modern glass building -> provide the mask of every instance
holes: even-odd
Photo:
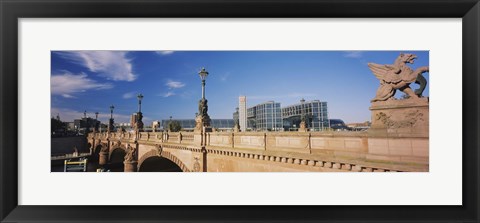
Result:
[[[322,102],[318,100],[309,101],[305,101],[302,99],[301,103],[288,106],[281,109],[284,122],[283,123],[285,131],[293,131],[298,129],[300,125],[302,114],[304,115],[307,121],[307,126],[310,131],[320,131],[325,130],[330,127],[328,117],[328,113],[327,102]]]
[[[283,131],[283,125],[281,109],[280,104],[273,101],[269,101],[264,103],[263,103],[247,109],[247,126],[249,130],[256,131]]]
[[[160,129],[167,129],[168,127],[168,123],[171,121],[179,121],[182,128],[182,131],[193,131],[195,127],[195,123],[196,124],[194,119],[175,119],[169,120],[171,119],[167,119],[165,120],[161,120],[161,125]],[[234,120],[232,119],[211,119],[211,127],[220,130],[232,130],[234,126]]]

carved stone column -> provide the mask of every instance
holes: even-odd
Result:
[[[108,157],[109,153],[107,152],[100,152],[99,155],[99,165],[106,165],[108,162]]]
[[[124,172],[136,172],[137,170],[138,160],[137,156],[138,144],[136,144],[135,147],[133,147],[129,145],[127,147],[127,154],[125,155],[124,164]]]
[[[138,162],[136,161],[124,161],[124,172],[137,172],[137,168]]]

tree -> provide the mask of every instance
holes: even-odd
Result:
[[[174,132],[179,132],[182,128],[180,122],[176,120],[172,120],[174,121],[170,121],[168,124],[168,127],[169,131]]]
[[[64,130],[65,128],[65,123],[64,123],[57,119],[53,118],[51,118],[51,132],[54,132],[58,130]]]

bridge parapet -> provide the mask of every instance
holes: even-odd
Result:
[[[127,132],[117,132],[113,133],[89,133],[88,138],[104,140],[117,141],[129,141],[152,142],[160,143],[164,142],[191,145],[196,144],[200,145],[200,141],[201,135],[193,132],[140,132],[137,136],[135,133]]]
[[[353,165],[387,170],[408,171],[428,171],[429,156],[428,137],[421,137],[412,135],[398,134],[381,135],[367,132],[234,132],[212,132],[208,133],[186,132],[142,132],[137,135],[133,133],[99,133],[89,136],[93,143],[97,140],[114,142],[119,141],[126,143],[136,143],[140,145],[139,154],[145,153],[159,146],[167,150],[176,156],[182,157],[182,161],[191,169],[195,159],[208,159],[212,164],[217,162],[221,166],[232,166],[240,169],[233,170],[213,168],[216,164],[207,168],[214,171],[247,171],[247,165],[243,166],[237,162],[250,162],[242,158],[251,158],[255,160],[272,161],[282,163],[304,164],[309,165],[317,162],[322,167],[337,163],[345,166],[347,170]],[[202,153],[206,154],[205,157],[198,156]],[[196,153],[195,157],[189,157]]]

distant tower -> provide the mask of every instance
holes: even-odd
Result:
[[[243,132],[245,132],[247,128],[247,116],[246,96],[240,96],[239,99],[239,120],[240,130]]]
[[[130,125],[132,129],[133,129],[137,121],[137,113],[133,113],[130,118]]]

